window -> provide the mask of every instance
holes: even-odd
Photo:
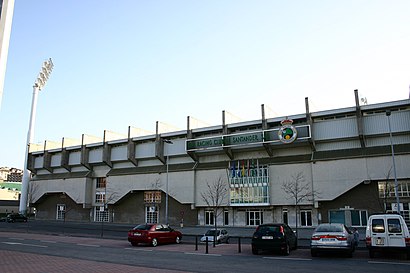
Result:
[[[95,198],[95,203],[104,204],[105,204],[105,192],[97,192]]]
[[[263,211],[259,210],[249,210],[247,211],[246,212],[246,225],[251,226],[257,226],[261,224],[263,224]]]
[[[394,181],[384,181],[378,183],[379,197],[381,198],[390,197],[394,197],[396,196],[395,191],[395,185]],[[398,185],[397,190],[399,198],[400,197],[410,197],[410,181],[398,181]]]
[[[161,192],[159,191],[147,191],[145,192],[144,193],[144,202],[147,203],[161,203]]]
[[[106,188],[106,178],[104,177],[99,177],[101,178],[97,178],[96,185],[97,190],[99,188]]]
[[[383,219],[373,219],[372,222],[372,232],[377,233],[383,233],[385,232],[384,221]]]
[[[146,221],[146,223],[150,223],[155,224],[153,223],[158,223],[159,215],[159,213],[158,206],[146,206],[146,210],[145,208],[146,213],[145,217]]]
[[[214,211],[212,210],[206,210],[205,213],[205,225],[214,225]]]
[[[229,225],[229,212],[228,210],[224,210],[224,224],[225,226]]]
[[[309,210],[303,210],[300,212],[301,222],[301,226],[312,226],[312,212]]]
[[[352,210],[351,213],[351,220],[352,226],[366,226],[367,224],[367,211],[361,210]]]
[[[57,214],[56,219],[59,220],[64,220],[65,218],[66,209],[66,205],[64,204],[57,204]]]
[[[401,224],[399,219],[389,219],[387,220],[388,228],[388,232],[393,233],[401,233],[402,231]]]
[[[107,209],[103,206],[96,206],[98,207],[94,207],[95,215],[95,221],[98,222],[109,222],[109,216],[108,209]]]
[[[283,221],[285,224],[288,224],[288,211],[287,209],[283,209],[282,211],[282,215]]]

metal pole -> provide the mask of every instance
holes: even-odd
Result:
[[[400,214],[400,204],[398,192],[398,185],[396,167],[395,161],[394,148],[392,139],[392,135],[390,119],[391,111],[389,110],[387,111],[386,112],[386,116],[388,117],[389,133],[390,142],[392,155],[392,159],[394,175],[395,188],[395,192],[397,207],[397,213]]]
[[[26,214],[27,210],[28,200],[28,191],[31,172],[27,168],[29,149],[30,143],[33,143],[34,137],[34,130],[36,114],[37,103],[39,87],[36,83],[33,87],[33,92],[31,110],[29,125],[28,133],[27,134],[26,149],[24,167],[22,183],[20,202],[19,209],[20,213]]]
[[[166,168],[166,222],[167,226],[169,224],[168,221],[168,193],[169,177],[168,179],[169,173],[169,158],[168,151],[167,151]]]

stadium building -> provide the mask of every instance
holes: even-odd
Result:
[[[64,139],[56,147],[47,142],[40,150],[30,147],[28,167],[32,174],[29,190],[29,205],[35,207],[37,219],[52,219],[74,221],[107,221],[121,223],[168,222],[172,225],[214,225],[215,217],[218,225],[245,227],[270,222],[287,222],[291,226],[306,227],[315,226],[321,222],[342,222],[349,226],[365,226],[369,215],[376,212],[393,211],[399,210],[409,222],[410,181],[410,99],[367,105],[361,105],[355,90],[355,106],[318,112],[309,112],[309,99],[305,98],[306,112],[286,117],[266,118],[263,104],[260,119],[226,125],[224,111],[222,117],[222,125],[191,129],[189,116],[186,130],[163,133],[157,128],[157,132],[150,135],[138,135],[132,127],[128,127],[128,136],[121,138],[107,131],[101,140],[92,139],[86,135],[76,144]],[[400,198],[398,206],[396,196]]]

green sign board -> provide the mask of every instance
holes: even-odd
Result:
[[[188,151],[203,150],[217,148],[255,144],[270,143],[274,144],[278,143],[282,143],[279,134],[280,129],[272,129],[264,131],[266,130],[256,132],[235,134],[220,136],[197,139],[190,139],[186,141],[186,150]],[[311,137],[310,132],[310,125],[303,125],[294,127],[297,134],[297,140],[307,139]]]
[[[233,135],[226,135],[223,137],[224,141],[224,146],[228,146],[241,145],[249,144],[262,143],[263,141],[263,132],[261,131],[259,132],[249,133]]]
[[[191,150],[207,149],[221,147],[223,146],[223,138],[222,136],[218,136],[218,137],[209,138],[197,139],[187,140],[186,144],[186,148],[188,151]]]

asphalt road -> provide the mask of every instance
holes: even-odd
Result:
[[[396,256],[369,258],[366,250],[359,250],[354,253],[353,258],[340,257],[336,254],[311,258],[309,248],[302,248],[292,252],[287,257],[272,253],[263,253],[259,255],[252,255],[249,244],[244,243],[239,254],[237,244],[224,244],[209,248],[207,255],[203,244],[199,245],[197,250],[195,244],[185,242],[181,244],[162,245],[154,248],[144,246],[132,247],[127,241],[123,230],[128,230],[127,225],[106,226],[101,239],[101,228],[100,224],[66,223],[63,226],[54,222],[38,222],[34,223],[0,223],[0,257],[12,257],[21,262],[12,264],[2,258],[0,262],[0,269],[8,268],[5,272],[113,272],[112,266],[122,267],[114,270],[125,272],[259,272],[331,272],[410,272],[410,261]],[[85,263],[84,268],[70,268],[69,262],[75,261],[78,266]],[[57,258],[54,269],[44,269],[44,266],[51,266]],[[25,263],[23,258],[31,255],[27,260],[30,266]],[[37,262],[43,259],[49,262],[41,264]],[[99,270],[92,271],[95,266]],[[26,266],[24,270],[20,268],[22,266]]]

